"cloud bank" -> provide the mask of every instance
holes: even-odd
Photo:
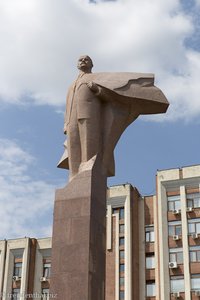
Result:
[[[152,72],[156,74],[156,83],[164,92],[171,103],[171,107],[166,118],[171,120],[182,118],[189,120],[200,115],[199,89],[200,59],[200,52],[185,44],[185,40],[191,37],[196,29],[196,24],[194,14],[184,10],[180,0],[156,0],[152,1],[142,0],[133,0],[104,1],[98,0],[94,3],[84,0],[62,0],[58,2],[51,0],[20,0],[16,2],[9,0],[2,0],[0,4],[0,32],[1,36],[0,77],[0,97],[2,101],[20,104],[30,102],[38,105],[45,104],[59,106],[64,104],[67,87],[76,76],[76,61],[80,54],[89,54],[94,60],[94,71],[117,71]],[[200,5],[199,0],[196,0],[196,6]]]
[[[0,217],[1,221],[0,232],[0,239],[9,238],[22,237],[26,236],[35,237],[51,236],[53,196],[54,194],[54,186],[41,180],[36,180],[30,176],[30,172],[34,165],[35,160],[30,154],[25,151],[14,141],[4,139],[0,139],[0,187],[1,185],[0,194]]]

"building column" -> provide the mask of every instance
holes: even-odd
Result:
[[[160,278],[160,300],[170,300],[170,288],[169,269],[169,265],[168,267],[169,259],[168,237],[168,221],[166,215],[167,217],[167,203],[166,190],[162,183],[163,182],[159,180],[163,178],[158,178],[158,191],[157,193],[158,197],[158,216],[159,238],[159,243],[160,255],[159,262],[160,268],[159,272]],[[162,177],[162,175],[161,175],[157,177]]]
[[[182,242],[183,248],[184,268],[184,273],[185,293],[185,299],[190,300],[191,300],[191,290],[190,277],[189,256],[188,237],[188,225],[187,221],[186,204],[186,199],[185,186],[180,186],[180,194],[181,206],[181,210],[182,230]]]
[[[115,216],[116,235],[115,252],[116,256],[115,261],[115,300],[119,300],[119,287],[120,289],[119,282],[119,265],[120,261],[119,256],[119,213],[113,214],[114,218]]]
[[[6,259],[4,281],[3,296],[3,300],[7,300],[12,293],[13,273],[15,256],[17,253],[21,255],[22,255],[22,272],[20,288],[20,300],[24,300],[26,299],[28,279],[29,263],[29,238],[25,238],[23,239],[11,240],[7,242],[7,248],[6,250],[7,254]]]
[[[132,300],[132,254],[132,243],[131,234],[132,230],[131,225],[131,214],[130,195],[130,185],[129,187],[129,191],[126,198],[124,208],[124,214],[125,234],[125,274],[124,272],[125,278],[125,300]]]
[[[145,274],[146,272],[145,253],[145,225],[144,206],[144,199],[142,198],[140,198],[138,205],[138,212],[139,232],[139,240],[138,238],[139,246],[139,289],[140,293],[139,294],[139,300],[145,300],[146,298],[146,278]]]
[[[107,210],[106,227],[106,246],[107,250],[111,250],[112,248],[112,207],[111,205],[107,205]]]
[[[26,297],[27,292],[28,280],[29,262],[29,253],[30,249],[29,244],[30,241],[29,238],[26,238],[24,251],[23,254],[22,273],[22,277],[20,289],[20,300],[24,300],[28,297]]]
[[[154,244],[155,262],[155,277],[156,295],[156,300],[160,300],[160,290],[159,277],[160,263],[159,259],[160,255],[159,248],[159,234],[158,217],[158,210],[157,197],[155,196],[153,196],[153,201],[154,221],[154,226],[155,240]]]

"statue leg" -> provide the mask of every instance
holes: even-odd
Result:
[[[78,123],[80,135],[81,147],[81,162],[84,163],[88,161],[95,155],[101,151],[101,147],[102,143],[101,136],[100,115],[100,114],[99,110],[96,114],[94,113],[92,117],[87,119],[79,119]]]
[[[101,135],[101,118],[100,120],[101,114],[101,102],[90,90],[84,83],[79,89],[79,96],[77,106],[78,124],[80,140],[81,148],[81,165],[80,172],[86,167],[87,169],[87,162],[95,155],[100,152],[100,148],[102,143],[100,139]]]

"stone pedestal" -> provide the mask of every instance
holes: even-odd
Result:
[[[105,242],[106,228],[105,224],[106,214],[106,176],[101,173],[97,163],[96,163],[91,170],[87,170],[82,172],[78,175],[64,188],[56,191],[56,195],[54,213],[53,236],[52,247],[52,270],[50,294],[57,294],[57,300],[104,300],[105,274]]]

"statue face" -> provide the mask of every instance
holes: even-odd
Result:
[[[91,72],[91,70],[93,66],[93,65],[92,61],[90,57],[86,55],[82,56],[79,58],[77,66],[79,70],[83,71],[87,71]]]

